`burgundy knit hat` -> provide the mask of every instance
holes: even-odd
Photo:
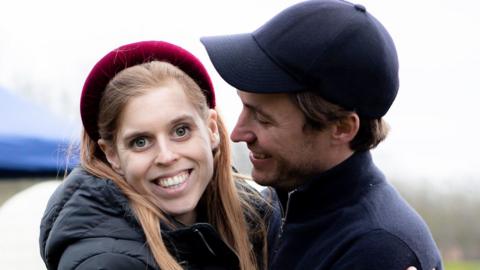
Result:
[[[98,128],[98,119],[100,100],[107,85],[112,78],[121,71],[127,68],[144,63],[154,61],[164,61],[176,66],[191,77],[199,86],[203,90],[210,108],[215,108],[215,95],[213,85],[207,71],[199,59],[189,52],[178,46],[162,41],[143,41],[125,45],[113,50],[98,61],[89,74],[84,84],[81,96],[80,105],[80,111],[84,129],[93,141],[99,139]]]

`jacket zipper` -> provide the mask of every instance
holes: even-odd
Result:
[[[290,203],[291,195],[297,191],[295,190],[288,192],[287,204],[286,205],[286,209],[284,210],[282,205],[280,202],[280,207],[282,215],[281,224],[279,232],[276,243],[275,242],[274,254],[272,260],[273,263],[273,258],[275,258],[279,248],[279,246],[281,242],[284,230],[285,223],[286,223],[289,211],[289,207]]]
[[[216,254],[210,246],[206,240],[201,232],[196,228],[195,227],[194,232],[195,232],[199,235],[202,240],[209,251],[215,256],[216,256]]]
[[[217,256],[216,254],[210,246],[201,231],[196,228],[195,227],[194,232],[195,232],[199,235],[202,240],[209,251],[210,252],[215,256]],[[222,241],[230,250],[238,259],[239,257],[239,256],[235,250],[226,242],[222,240]]]

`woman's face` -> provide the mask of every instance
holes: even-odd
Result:
[[[117,138],[113,148],[109,147],[100,140],[99,142],[113,168],[124,177],[129,184],[139,193],[153,195],[154,203],[167,214],[171,215],[184,224],[195,223],[196,215],[195,209],[213,174],[213,157],[212,150],[218,146],[218,131],[216,123],[217,113],[210,109],[208,119],[203,119],[188,99],[180,85],[174,80],[161,87],[147,90],[143,95],[131,98],[124,109],[118,123]]]

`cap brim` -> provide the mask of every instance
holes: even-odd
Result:
[[[205,47],[214,67],[223,79],[232,86],[239,90],[250,92],[267,93],[294,92],[302,90],[303,86],[299,83],[272,60],[261,48],[250,33],[224,36],[201,37],[201,41]]]

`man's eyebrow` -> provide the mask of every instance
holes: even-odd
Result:
[[[265,117],[269,119],[267,120],[274,121],[274,119],[271,114],[270,114],[262,109],[262,108],[251,104],[245,103],[244,102],[244,106],[253,111],[254,112],[261,114],[264,118]]]
[[[260,114],[265,114],[263,110],[259,107],[252,104],[247,103],[243,103],[245,107],[252,111],[262,113]]]

